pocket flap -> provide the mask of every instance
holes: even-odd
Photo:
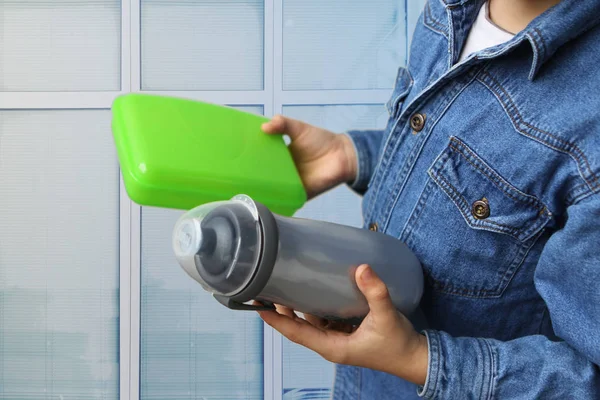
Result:
[[[535,197],[524,193],[509,183],[489,166],[472,150],[458,138],[452,137],[449,146],[438,158],[428,172],[431,177],[456,205],[467,223],[473,228],[497,232],[509,235],[522,242],[526,241],[535,236],[550,220],[552,215],[545,205]]]

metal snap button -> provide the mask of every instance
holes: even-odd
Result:
[[[472,206],[472,213],[475,218],[480,220],[488,218],[490,215],[490,208],[488,200],[484,197],[483,199],[475,201]]]
[[[369,230],[376,232],[378,231],[378,224],[376,223],[371,223],[369,226]]]
[[[426,119],[426,115],[420,113],[416,113],[411,117],[410,122],[411,127],[413,131],[413,133],[417,133],[421,131],[424,127]]]

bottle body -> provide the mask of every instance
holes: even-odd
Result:
[[[418,308],[423,289],[423,275],[420,263],[404,243],[389,235],[332,223],[275,215],[263,205],[241,194],[229,201],[205,204],[189,211],[176,224],[173,234],[173,247],[177,260],[189,276],[199,283],[226,307],[239,310],[274,309],[273,304],[281,304],[300,312],[322,317],[330,320],[359,321],[368,313],[369,307],[355,280],[356,269],[362,264],[370,265],[387,286],[395,307],[408,317]],[[247,304],[252,300],[258,300],[263,306]]]
[[[419,305],[423,289],[423,276],[420,263],[406,245],[394,238],[384,234],[331,223],[274,215],[277,226],[279,240],[276,261],[268,281],[257,300],[289,306],[297,311],[314,315],[333,320],[360,320],[368,313],[369,307],[364,297],[357,287],[355,279],[355,270],[362,264],[369,264],[386,284],[396,308],[406,315],[410,315]]]

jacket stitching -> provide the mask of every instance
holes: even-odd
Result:
[[[411,174],[415,166],[415,161],[421,153],[428,139],[435,128],[437,123],[451,106],[456,98],[474,81],[477,73],[467,75],[469,81],[463,86],[457,85],[451,89],[440,104],[432,111],[432,115],[439,115],[437,119],[432,118],[428,119],[433,123],[421,133],[421,137],[413,146],[410,150],[408,156],[399,172],[395,176],[393,185],[394,189],[392,196],[394,200],[388,204],[382,215],[385,221],[383,225],[385,231],[390,220],[391,213],[398,201],[400,195],[404,189],[407,183],[406,177]],[[399,133],[394,140],[390,139],[389,143],[385,143],[390,160],[400,147],[403,139],[407,135],[403,133],[405,128],[403,128]],[[406,114],[415,102],[413,98],[413,103],[406,108],[402,114]],[[381,179],[379,189],[383,183],[383,179]],[[374,207],[375,201],[372,205]]]
[[[575,200],[579,198],[579,197],[588,193],[590,193],[586,191],[580,192],[583,188],[587,187],[587,185],[584,181],[584,183],[577,185],[567,193],[565,202],[566,202],[567,207],[575,203]]]
[[[542,36],[540,32],[536,27],[531,32],[526,35],[530,40],[534,47],[534,56],[532,61],[532,65],[529,76],[529,79],[532,80],[539,69],[545,57],[547,47]]]
[[[448,38],[445,32],[439,30],[434,28],[434,27],[430,25],[424,20],[424,26],[431,30],[432,31],[436,33],[438,33],[445,37],[446,39]]]
[[[542,34],[540,30],[537,27],[533,29],[533,30],[539,38],[540,41],[544,49],[544,50],[541,55],[545,55],[546,51],[544,51],[548,48]]]
[[[539,200],[534,197],[521,192],[517,189],[508,185],[507,183],[502,181],[503,178],[497,177],[495,172],[485,170],[484,166],[479,166],[475,164],[475,162],[480,163],[477,155],[463,144],[453,137],[451,140],[471,155],[464,154],[458,147],[452,145],[448,146],[459,153],[475,168],[490,179],[491,182],[510,198],[516,201],[532,205],[537,209],[543,212],[547,207],[540,205]],[[508,191],[513,191],[524,198],[520,199]]]
[[[505,290],[493,289],[471,289],[473,288],[466,289],[457,287],[450,283],[440,281],[428,274],[427,279],[434,290],[439,293],[475,299],[484,298],[500,298]]]
[[[401,77],[400,78],[400,74],[405,74],[408,78],[408,84],[404,86],[400,93],[395,96],[395,98],[393,93],[391,100],[385,104],[391,117],[396,118],[399,111],[400,104],[401,100],[405,99],[410,92],[414,83],[414,80],[408,69],[404,67],[400,67],[402,68],[398,71],[398,75],[396,79],[395,89],[396,89]]]
[[[539,57],[543,55],[543,52],[541,48],[540,47],[540,43],[537,37],[537,31],[534,29],[529,36],[531,37],[535,50],[539,56],[537,57]],[[536,64],[535,61],[534,64]]]
[[[514,101],[510,95],[506,90],[489,72],[482,70],[481,75],[487,78],[500,89],[507,98],[510,103],[509,105],[501,96],[497,95],[498,100],[504,105],[508,115],[518,132],[527,137],[536,139],[545,145],[553,149],[567,154],[577,162],[579,169],[584,167],[593,179],[593,184],[588,180],[580,170],[579,173],[581,177],[592,191],[596,191],[600,185],[598,178],[592,171],[588,160],[582,150],[575,144],[564,140],[546,131],[536,127],[525,121],[516,106]],[[560,147],[551,143],[547,139],[525,131],[521,126],[521,124],[532,130],[547,136],[564,147]],[[493,92],[497,94],[494,89],[486,82],[479,78],[477,80]]]
[[[487,227],[488,231],[493,231],[508,234],[512,237],[518,240],[521,245],[504,273],[502,273],[501,279],[497,286],[497,288],[492,290],[482,289],[474,292],[483,294],[492,293],[501,296],[514,275],[515,271],[519,269],[523,262],[527,253],[536,241],[538,236],[527,247],[527,241],[520,240],[519,238],[514,235],[492,227]],[[474,226],[469,221],[460,205],[456,204],[456,203],[460,198],[465,199],[457,192],[455,192],[459,199],[455,199],[455,203],[465,218],[470,226]],[[473,292],[472,289],[465,289],[458,292],[454,288],[452,293],[461,294],[469,291]],[[456,191],[457,190],[440,176],[450,187]],[[444,190],[452,199],[453,195]],[[441,287],[448,287],[445,283]],[[510,227],[506,227],[510,230],[515,230]],[[503,225],[495,223],[496,225],[503,226]],[[518,236],[518,231],[514,233]],[[538,229],[538,223],[535,229]],[[492,223],[492,221],[488,221],[488,223]]]
[[[435,340],[435,345],[434,354],[439,354],[439,358],[438,356],[435,361],[436,365],[436,374],[435,372],[436,379],[434,383],[433,388],[431,388],[431,392],[430,395],[433,396],[437,390],[437,388],[439,385],[439,380],[441,379],[440,372],[441,364],[440,360],[441,354],[441,342],[437,336]]]
[[[416,227],[421,215],[422,215],[422,211],[426,203],[433,188],[433,182],[428,182],[425,186],[419,197],[419,200],[412,211],[409,218],[402,231],[400,237],[401,240],[408,241],[412,244],[411,236],[410,236],[414,228]]]
[[[412,233],[413,229],[419,226],[416,224],[419,222],[424,210],[435,184],[436,183],[432,180],[431,184],[426,184],[426,188],[421,195],[419,202],[417,206],[415,217],[410,226],[407,230],[406,235],[408,235],[407,241],[410,243],[411,247],[414,243]]]
[[[423,25],[435,32],[440,34],[447,38],[448,38],[447,34],[444,29],[444,25],[438,21],[432,16],[430,6],[428,1],[423,14]]]
[[[581,189],[582,188],[587,186],[587,184],[585,182],[580,184],[575,186],[575,187],[571,189],[571,192],[574,193]]]
[[[480,221],[480,223],[473,223],[469,217],[468,211],[463,211],[469,209],[467,200],[461,195],[459,191],[442,176],[437,177],[442,180],[454,191],[461,197],[457,200],[462,200],[462,208],[461,212],[469,225],[475,228],[479,228],[491,230],[502,233],[508,233],[520,242],[525,242],[530,239],[531,233],[537,231],[540,227],[544,225],[546,221],[537,221],[529,228],[523,231],[515,227],[488,220],[484,221]],[[494,225],[508,230],[509,232],[500,231],[488,226],[488,224]],[[460,208],[461,208],[461,205],[455,204]]]
[[[520,244],[512,259],[505,270],[501,269],[497,271],[500,279],[498,283],[494,289],[486,289],[464,288],[457,287],[450,283],[438,280],[428,273],[426,278],[437,292],[471,298],[498,298],[503,294],[513,278],[515,273],[521,266],[525,260],[527,254],[540,236],[542,231],[541,230],[533,240],[522,241],[516,238]],[[421,219],[426,204],[436,184],[454,201],[460,213],[464,216],[463,207],[457,203],[459,200],[457,196],[458,190],[447,182],[437,181],[444,178],[436,175],[436,171],[440,171],[444,169],[448,162],[452,159],[449,152],[443,152],[433,164],[428,172],[432,179],[424,188],[414,209],[409,220],[403,230],[403,237],[409,247],[413,247],[413,239],[412,232],[418,224]],[[507,234],[506,232],[492,226],[484,227],[489,231]],[[539,224],[535,224],[528,232],[534,229],[538,229]],[[516,237],[508,232],[509,237]],[[508,226],[508,230],[514,230],[514,229]],[[465,218],[470,226],[468,218]],[[449,187],[444,186],[446,182]]]
[[[520,233],[517,229],[511,226],[492,221],[485,221],[485,223],[477,224],[470,220],[469,215],[464,209],[468,209],[468,202],[460,193],[457,189],[442,176],[438,175],[439,176],[432,176],[436,181],[441,180],[442,182],[441,186],[447,185],[452,193],[446,191],[454,201],[463,216],[471,227],[488,229],[496,232],[508,234],[521,242]],[[497,229],[493,226],[499,227]],[[460,204],[456,204],[458,201]]]
[[[456,287],[452,283],[439,281],[430,274],[426,278],[435,290],[440,293],[470,298],[498,298],[502,296],[515,275],[524,262],[528,253],[541,235],[541,231],[529,245],[523,244],[518,250],[503,275],[496,289],[475,289],[471,288],[467,289]]]
[[[428,19],[429,22],[440,30],[445,31],[445,27],[446,28],[442,22],[438,20],[434,17],[433,16],[429,0],[426,4],[426,8],[425,11],[427,15]]]
[[[471,161],[468,156],[463,153],[458,149],[451,145],[449,146],[458,152],[463,155],[466,160],[483,174],[487,176],[492,182],[496,186],[509,197],[514,200],[520,202],[533,206],[539,210],[539,216],[546,215],[545,221],[539,218],[536,218],[536,222],[524,231],[520,232],[519,236],[523,236],[523,239],[518,239],[524,241],[530,238],[532,232],[534,232],[547,222],[549,215],[549,211],[545,205],[540,204],[539,200],[534,197],[525,194],[521,192],[507,183],[502,181],[503,178],[499,177],[496,173],[490,170],[489,175],[484,169],[480,168]],[[507,191],[503,189],[500,185],[506,186],[507,189],[514,191],[525,198],[525,200],[520,200],[514,197]],[[473,161],[481,162],[475,154],[463,144],[456,139],[455,142],[460,143],[465,150],[470,151],[474,159]],[[494,182],[494,178],[498,180],[498,183]],[[488,223],[495,223],[492,221],[485,221]]]
[[[491,369],[488,384],[488,392],[486,396],[487,399],[491,400],[493,399],[494,387],[495,376],[496,364],[493,350],[491,345],[487,339],[483,339],[489,354],[490,362]]]
[[[597,194],[592,192],[587,191],[578,195],[572,199],[570,203],[568,203],[568,206],[570,206],[578,203],[586,199],[587,198]]]
[[[537,241],[539,234],[531,241],[530,245],[524,244],[519,248],[501,280],[498,286],[499,295],[502,296],[508,287],[510,283],[514,277],[516,273],[521,267],[525,260],[530,250]]]
[[[518,262],[515,266],[516,260],[522,259],[521,255],[523,246],[522,245],[502,277],[496,289],[469,289],[459,288],[449,283],[443,282],[430,275],[427,278],[438,292],[472,298],[491,297],[500,297],[504,291],[504,285],[512,280],[514,273],[522,261]],[[427,185],[420,197],[419,202],[416,208],[415,215],[410,226],[406,231],[406,235],[411,235],[406,238],[406,243],[409,247],[413,247],[412,230],[416,227],[418,222],[423,214],[423,210],[432,191],[436,181],[434,177]],[[443,165],[450,159],[448,158],[441,164]],[[490,230],[496,231],[496,229],[492,228]],[[461,213],[460,207],[457,207]],[[506,278],[508,274],[509,279]]]
[[[452,283],[439,280],[429,274],[427,278],[435,290],[440,293],[470,298],[497,298],[501,297],[512,280],[516,272],[520,267],[524,261],[529,249],[523,245],[519,247],[519,248],[514,257],[508,266],[505,271],[499,271],[501,276],[500,280],[494,289],[487,289],[463,288],[456,286]]]
[[[365,174],[362,176],[368,176],[367,168],[368,166],[366,160],[367,157],[365,155],[368,151],[369,150],[364,150],[364,152],[360,158],[359,156],[359,169],[358,180],[359,182],[365,179],[366,178],[361,177],[359,173]],[[360,147],[362,147],[365,149],[369,148],[368,147],[364,145]],[[364,139],[359,139],[362,140]]]
[[[591,173],[591,169],[588,161],[583,152],[573,143],[568,142],[544,130],[538,128],[525,121],[516,107],[511,97],[498,81],[486,71],[482,71],[482,75],[484,75],[497,85],[508,98],[511,103],[511,107],[498,97],[500,101],[504,104],[507,109],[512,108],[516,115],[516,120],[512,114],[508,113],[515,126],[521,123],[531,129],[546,135],[565,146],[563,149],[550,143],[542,138],[523,131],[523,130],[517,128],[519,132],[526,136],[536,138],[549,147],[568,154],[579,163],[581,162],[580,157],[586,165],[585,166],[594,179],[595,184],[593,185],[580,173],[582,178],[593,191],[599,183],[595,174]],[[480,79],[477,80],[483,84],[491,90],[494,91],[488,84]],[[571,151],[572,148],[575,152]]]
[[[448,61],[448,70],[451,70],[454,62],[455,56],[455,47],[454,22],[452,16],[452,11],[449,7],[446,11],[447,13],[449,35],[448,38],[448,56],[449,54]]]
[[[412,236],[410,236],[414,228],[417,227],[417,223],[420,219],[422,212],[433,189],[435,185],[435,179],[432,180],[426,184],[420,196],[417,205],[416,205],[403,229],[402,236],[403,234],[408,242],[409,239],[412,244]],[[450,160],[449,154],[443,152],[434,162],[432,168],[439,163],[440,165],[437,169],[443,169]]]
[[[567,207],[575,204],[579,202],[592,195],[597,194],[594,192],[590,192],[589,190],[581,191],[581,187],[586,187],[588,186],[584,183],[577,186],[568,193],[566,203]]]
[[[477,398],[484,400],[487,400],[486,389],[489,385],[489,378],[488,369],[484,367],[490,364],[489,359],[489,352],[485,338],[481,338],[476,341],[478,353],[476,357],[481,359],[482,366],[481,371],[481,382],[478,386],[477,378],[474,379],[475,387],[479,386],[479,392]]]

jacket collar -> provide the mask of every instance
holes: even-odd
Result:
[[[562,0],[559,4],[549,9],[531,22],[523,31],[519,32],[511,42],[528,40],[532,46],[533,55],[529,78],[533,80],[540,69],[556,52],[560,47],[591,29],[600,23],[600,0]],[[460,49],[466,40],[469,30],[477,16],[479,9],[486,0],[437,0],[442,2],[453,17],[453,21],[450,29],[455,28],[451,35],[454,41],[453,46],[455,54],[459,54]]]

